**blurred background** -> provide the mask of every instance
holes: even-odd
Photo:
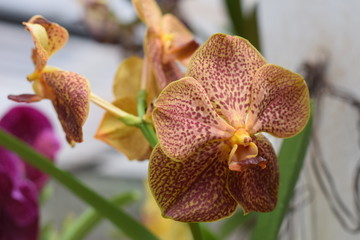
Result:
[[[305,76],[313,98],[315,110],[313,135],[305,165],[289,212],[283,224],[280,239],[360,239],[360,80],[360,0],[258,0],[243,0],[243,14],[250,14],[256,5],[259,31],[259,41],[262,53],[269,62],[286,67]],[[26,75],[34,71],[30,56],[33,43],[30,35],[20,23],[39,13],[51,21],[59,23],[70,31],[70,39],[67,45],[49,60],[49,64],[78,73],[88,78],[93,92],[108,101],[112,101],[112,81],[118,65],[126,56],[142,54],[142,39],[145,28],[139,22],[130,0],[110,0],[106,1],[86,0],[0,0],[0,115],[16,103],[6,100],[9,94],[32,93],[31,85],[26,81]],[[31,105],[45,112],[53,121],[59,135],[63,140],[62,149],[57,162],[60,167],[74,173],[98,191],[108,196],[131,189],[143,190],[143,180],[147,173],[147,162],[128,161],[122,154],[93,138],[104,111],[91,103],[89,116],[84,128],[84,142],[72,148],[66,144],[64,134],[49,101],[44,100]],[[193,31],[200,44],[215,32],[233,33],[233,27],[224,0],[160,0],[163,11],[177,14]],[[71,213],[81,212],[86,207],[59,185],[53,182],[54,194],[43,210],[43,222],[51,221],[59,224]],[[113,227],[105,222],[89,239],[112,239]],[[129,210],[139,215],[139,204]],[[277,149],[280,145],[280,140],[272,139]],[[242,238],[234,236],[234,239],[246,239],[249,235],[245,233]]]

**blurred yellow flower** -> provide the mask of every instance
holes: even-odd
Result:
[[[142,211],[142,221],[147,228],[161,240],[187,240],[192,239],[192,235],[189,226],[185,223],[175,221],[171,219],[166,219],[161,216],[161,212],[148,187],[148,184],[146,184],[146,199]]]
[[[147,25],[147,31],[144,46],[145,55],[144,60],[149,62],[156,78],[159,83],[159,87],[162,89],[168,84],[173,81],[180,79],[183,75],[175,61],[179,61],[186,67],[191,56],[199,46],[196,42],[191,32],[187,29],[185,25],[178,20],[173,14],[165,14],[163,15],[155,0],[133,0],[133,3],[141,20]]]
[[[99,126],[95,136],[96,138],[105,142],[124,154],[128,157],[128,159],[144,160],[149,158],[152,149],[151,147],[139,128],[127,125],[118,119],[118,117],[108,112],[104,116]],[[142,71],[143,65],[143,60],[138,57],[130,57],[122,62],[119,66],[114,79],[113,92],[115,100],[112,104],[121,109],[133,115],[137,115],[137,95],[141,88]],[[144,87],[147,93],[147,102],[151,102],[158,95],[160,91],[153,77],[150,76],[149,80]]]

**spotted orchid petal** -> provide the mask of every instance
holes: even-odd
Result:
[[[145,42],[145,49],[146,55],[149,59],[149,61],[153,69],[154,74],[158,81],[160,89],[162,89],[170,83],[183,77],[184,75],[175,61],[170,61],[164,62],[163,55],[164,57],[163,41],[157,36],[156,32],[148,31]]]
[[[210,99],[211,102],[219,115],[223,116],[226,121],[236,128],[244,127],[246,115],[250,104],[250,95],[251,83],[257,70],[267,62],[261,55],[248,41],[240,37],[221,34],[215,34],[195,52],[188,66],[186,76],[194,78],[202,85]]]
[[[66,29],[55,23],[50,22],[41,16],[37,15],[33,17],[27,22],[23,22],[26,28],[31,34],[33,38],[35,45],[35,49],[33,49],[33,53],[32,58],[36,68],[36,72],[40,72],[46,65],[48,58],[57,51],[63,47],[66,43],[68,39],[68,33]]]
[[[8,99],[9,99],[16,102],[23,103],[28,103],[37,102],[43,99],[39,96],[35,94],[21,94],[19,95],[8,95]]]
[[[49,72],[45,72],[41,74],[41,78],[45,83],[47,94],[51,100],[56,111],[61,124],[66,134],[67,141],[72,145],[76,142],[82,142],[83,139],[82,128],[88,115],[89,110],[90,92],[90,87],[87,79],[77,73],[64,71],[51,71]]]
[[[226,123],[221,117],[217,115],[210,102],[203,87],[195,79],[187,77],[172,83],[163,90],[155,104],[155,108],[153,112],[153,118],[160,144],[166,155],[175,159],[180,160],[184,159],[194,152],[198,150],[201,146],[210,141],[230,138],[233,128]]]
[[[175,161],[165,155],[159,144],[154,150],[152,154],[149,169],[149,180],[150,188],[161,210],[164,217],[171,218],[178,221],[186,222],[215,221],[230,215],[235,211],[237,204],[228,191],[226,185],[228,170],[226,162],[227,147],[220,141],[214,141],[205,145],[187,159],[181,162]]]
[[[145,187],[145,201],[141,210],[141,221],[150,231],[163,240],[171,239],[172,240],[177,240],[192,239],[192,235],[189,226],[185,223],[179,222],[164,218],[161,216],[161,212],[149,188],[148,182],[146,180]]]
[[[279,182],[279,171],[275,152],[270,142],[261,134],[258,134],[253,137],[253,141],[258,147],[258,158],[264,159],[266,162],[266,167],[262,169],[261,167],[256,164],[251,168],[247,168],[239,172],[237,171],[230,171],[228,178],[228,188],[232,195],[242,207],[245,213],[252,211],[263,212],[267,212],[271,211],[275,208],[277,201],[277,197]]]
[[[103,118],[98,128],[97,132],[95,136],[96,138],[105,142],[121,152],[127,156],[131,160],[135,159],[138,160],[144,160],[149,158],[152,149],[148,142],[143,135],[140,129],[135,127],[129,126],[120,121],[117,117],[109,113],[106,113]],[[113,104],[123,110],[131,114],[137,115],[137,109],[136,98],[124,97],[116,100]]]
[[[186,67],[192,55],[197,49],[199,45],[194,39],[193,35],[190,31],[178,18],[171,14],[165,14],[162,19],[162,28],[165,38],[164,45],[165,57],[169,58],[169,56],[173,56],[176,59],[180,61]],[[166,36],[168,37],[168,41],[166,41]],[[165,61],[169,61],[168,59],[164,59]]]
[[[310,112],[309,92],[303,77],[279,66],[271,64],[266,64],[257,71],[254,78],[253,83],[250,109],[246,126],[251,134],[261,131],[267,132],[277,137],[290,137],[295,135],[301,131],[305,126],[309,118]]]

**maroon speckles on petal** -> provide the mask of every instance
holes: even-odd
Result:
[[[168,156],[180,160],[185,158],[206,142],[218,139],[225,139],[230,138],[234,129],[229,125],[220,117],[216,113],[207,97],[205,92],[201,85],[191,78],[184,78],[167,86],[161,94],[155,104],[155,109],[153,113],[153,118],[159,140],[163,150]]]
[[[233,196],[242,207],[245,213],[252,211],[265,212],[271,211],[275,208],[277,201],[277,197],[279,182],[279,171],[275,152],[271,144],[261,133],[252,139],[257,146],[259,151],[258,156],[266,160],[266,165],[265,169],[260,166],[254,166],[250,168],[247,168],[239,172],[231,171],[229,175],[228,182],[229,189]]]
[[[295,135],[301,131],[305,126],[309,118],[310,110],[309,92],[304,79],[299,75],[281,67],[271,64],[267,64],[258,70],[254,78],[252,92],[250,110],[247,123],[247,128],[251,134],[261,131],[268,132],[278,137],[290,137]]]
[[[16,102],[23,102],[28,103],[40,101],[42,98],[40,96],[33,94],[22,94],[20,95],[9,95],[8,98],[9,99]]]
[[[243,127],[250,100],[250,91],[252,78],[258,68],[266,63],[264,59],[256,49],[245,39],[238,37],[234,37],[223,34],[216,34],[211,37],[193,56],[190,62],[186,76],[195,78],[204,88],[218,114],[222,116],[234,127]]]
[[[51,22],[41,16],[38,16],[38,15],[31,18],[28,23],[34,24],[38,24],[45,28],[46,32],[48,36],[48,45],[46,49],[46,50],[50,56],[60,49],[65,45],[68,40],[69,35],[66,29],[62,27],[56,23]]]
[[[32,52],[32,59],[35,65],[36,72],[41,72],[46,65],[49,57],[64,46],[69,38],[68,33],[66,29],[55,23],[50,22],[41,16],[36,15],[27,22],[22,23],[26,26],[26,29],[31,33],[35,46]]]
[[[57,71],[53,72],[46,72],[42,74],[42,77],[53,93],[52,102],[57,113],[59,119],[66,134],[67,141],[71,144],[75,142],[82,142],[82,127],[88,115],[90,95],[90,88],[87,79],[78,74],[73,72]]]
[[[221,142],[212,142],[205,146],[186,160],[182,162],[177,162],[167,157],[161,149],[159,145],[153,151],[151,158],[149,170],[149,183],[153,194],[161,209],[164,216],[170,218],[180,221],[187,222],[210,221],[215,221],[230,215],[235,211],[237,204],[228,191],[226,185],[227,175],[229,171],[226,162],[226,149]]]
[[[163,55],[164,55],[163,44],[161,40],[157,36],[154,32],[148,31],[147,36],[146,43],[145,47],[153,69],[155,77],[156,77],[160,88],[162,89],[170,83],[174,81],[178,80],[184,76],[174,59],[170,60],[171,61],[164,62]]]

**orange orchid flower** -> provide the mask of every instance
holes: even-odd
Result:
[[[119,120],[117,116],[107,111],[104,116],[94,137],[110,145],[124,154],[131,160],[144,160],[149,158],[152,148],[144,136],[139,128],[128,125]],[[137,95],[141,88],[142,71],[143,65],[143,60],[138,57],[130,57],[122,62],[119,66],[114,79],[113,92],[116,100],[111,104],[135,116],[137,115]],[[147,94],[147,102],[150,102],[161,93],[155,81],[152,77],[152,81],[143,86],[146,90]]]
[[[279,171],[275,152],[271,144],[261,132],[266,132],[281,138],[291,137],[297,134],[305,127],[310,115],[310,105],[308,89],[303,78],[299,75],[274,64],[268,64],[258,51],[245,39],[216,33],[193,55],[184,78],[170,84],[163,90],[155,104],[153,119],[159,141],[151,156],[149,168],[149,182],[151,190],[161,210],[164,217],[186,222],[214,221],[232,215],[239,204],[246,214],[251,211],[266,212],[271,211],[276,207],[279,179]]]
[[[67,141],[72,145],[76,142],[82,142],[82,127],[88,115],[90,97],[90,87],[87,79],[77,73],[65,71],[55,67],[47,66],[48,59],[65,45],[68,39],[68,33],[66,29],[55,23],[50,22],[41,16],[36,15],[27,22],[23,22],[27,30],[31,33],[35,46],[32,52],[32,59],[35,66],[34,72],[28,76],[28,80],[33,83],[34,94],[10,95],[9,99],[19,102],[33,102],[38,101],[44,98],[50,99],[58,115],[58,117],[66,134]]]
[[[198,46],[191,32],[187,29],[185,25],[178,20],[173,14],[167,14],[163,15],[155,0],[133,0],[133,3],[141,20],[147,25],[147,34],[144,42],[145,60],[146,61],[150,62],[155,76],[159,83],[160,88],[162,89],[170,82],[180,79],[183,75],[176,62],[179,61],[186,66],[191,56],[198,47]]]

